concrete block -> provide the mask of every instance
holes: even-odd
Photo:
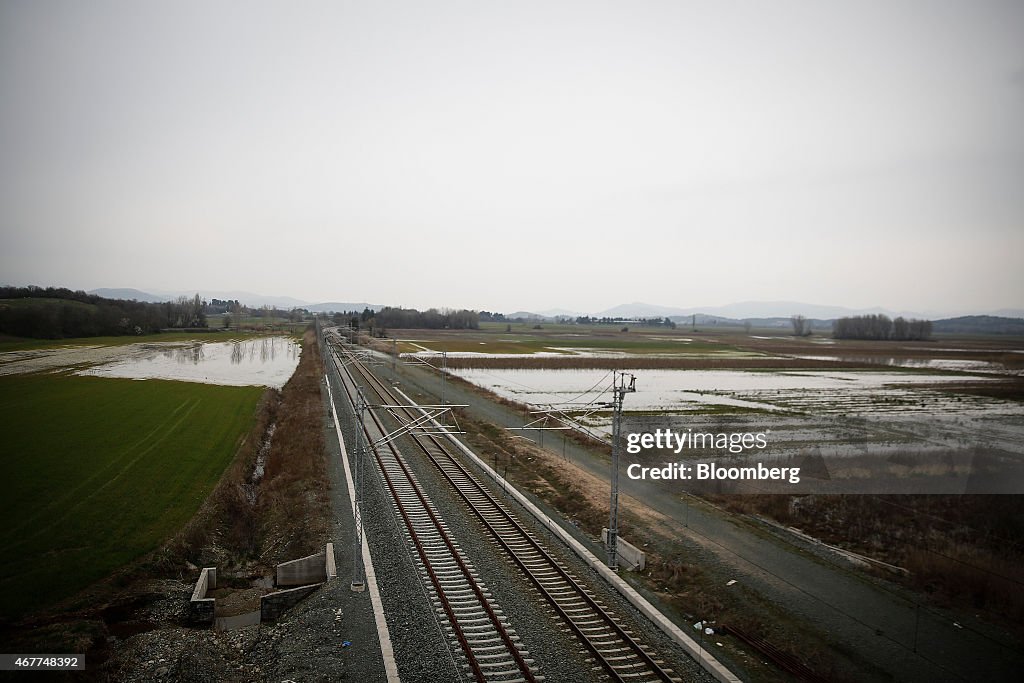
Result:
[[[298,587],[269,594],[262,597],[260,605],[261,621],[269,621],[278,619],[282,614],[319,588],[323,584],[315,584]]]
[[[325,552],[326,556],[326,579],[329,580],[337,577],[337,570],[333,543],[327,543]]]
[[[206,597],[207,592],[216,588],[216,568],[204,568],[201,572],[190,601],[190,618],[197,623],[213,623],[215,618],[215,599]]]
[[[642,571],[646,565],[646,553],[627,542],[619,535],[616,544],[616,553],[620,566],[632,571]],[[602,528],[602,541],[607,547],[608,539],[608,528]]]
[[[316,583],[321,583],[327,581],[327,562],[326,551],[313,555],[279,564],[276,568],[276,586],[301,586]]]

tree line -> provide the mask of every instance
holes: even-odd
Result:
[[[334,314],[333,319],[336,324],[347,324],[354,329],[369,329],[371,336],[375,334],[382,336],[388,328],[411,329],[479,329],[480,315],[475,311],[432,308],[424,311],[394,307],[385,307],[376,312],[367,307],[361,312],[339,312]]]
[[[438,309],[432,308],[422,312],[415,309],[384,307],[374,315],[379,326],[390,328],[458,329],[479,329],[479,313],[470,310]]]
[[[0,304],[0,332],[21,337],[56,339],[76,337],[134,335],[157,332],[165,328],[203,328],[207,326],[205,304],[197,294],[191,298],[183,296],[174,301],[154,303],[115,299],[108,299],[79,290],[75,291],[64,288],[30,286],[26,287],[2,286],[0,293]]]
[[[529,323],[552,322],[570,324],[603,324],[614,325],[629,324],[654,327],[665,327],[674,330],[678,325],[668,317],[639,318],[629,317],[611,317],[607,316],[601,317],[583,315],[574,317],[559,315],[545,318],[539,317],[507,316],[503,314],[484,310],[479,312],[479,322],[486,322]]]
[[[894,321],[881,313],[873,315],[855,316],[837,319],[833,325],[833,337],[839,339],[892,340],[900,341],[913,340],[927,340],[931,338],[932,332],[932,322],[928,320],[908,319],[897,317]]]
[[[643,327],[663,327],[671,329],[675,329],[678,325],[668,317],[655,317],[651,318],[643,317],[638,318],[626,317],[612,317],[578,316],[574,319],[576,324],[630,324],[639,325]]]

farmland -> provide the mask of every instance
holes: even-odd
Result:
[[[961,616],[927,612],[950,607],[1019,635],[1022,631],[1020,526],[1024,521],[1020,495],[964,495],[981,491],[1018,493],[1024,416],[1023,394],[1024,339],[1010,336],[938,336],[932,341],[836,340],[820,334],[798,338],[781,329],[653,329],[615,325],[534,325],[486,326],[474,331],[391,330],[409,346],[395,371],[401,384],[436,397],[442,386],[434,369],[444,362],[454,380],[444,385],[447,402],[469,405],[459,424],[500,471],[595,537],[608,522],[608,448],[571,432],[538,430],[562,428],[566,416],[595,434],[610,433],[612,368],[636,374],[636,391],[624,397],[624,432],[684,431],[768,434],[764,462],[801,465],[807,491],[773,482],[749,482],[739,495],[726,488],[695,495],[680,481],[633,481],[625,475],[628,462],[659,466],[685,458],[725,457],[719,452],[624,457],[620,471],[620,529],[624,538],[646,550],[652,588],[688,621],[702,618],[738,624],[805,658],[810,650],[824,673],[834,674],[847,668],[834,644],[876,619],[889,640],[914,643],[916,618],[953,628],[917,650],[926,659],[951,643],[964,644]],[[793,565],[795,555],[748,538],[728,540],[733,528],[718,525],[719,516],[787,548],[805,543],[805,534],[869,558],[853,561],[838,552],[823,555],[824,568]],[[845,612],[862,582],[878,581],[888,592],[874,606]],[[1009,474],[989,489],[981,486],[990,463],[1001,463]],[[795,590],[763,580],[765,567]],[[910,484],[928,486],[929,495],[906,495]],[[920,664],[908,646],[895,660]],[[374,340],[377,351],[391,352],[391,340]],[[896,569],[870,568],[869,562],[887,563]],[[757,588],[740,596],[738,584]],[[844,584],[852,567],[856,578]]]
[[[795,337],[784,330],[725,327],[698,330],[647,326],[523,324],[485,327],[477,331],[399,331],[394,334],[406,345],[419,348],[404,357],[440,365],[441,360],[430,356],[444,350],[449,373],[511,403],[571,416],[585,429],[608,437],[612,412],[606,406],[613,368],[637,375],[637,391],[623,404],[626,413],[658,422],[680,418],[693,427],[753,426],[772,431],[771,456],[801,456],[812,449],[828,458],[905,451],[933,452],[979,446],[1018,453],[1024,408],[1018,400],[1024,380],[1024,343],[1017,337],[943,336],[930,342],[837,340],[821,335]],[[376,348],[390,350],[385,342]]]
[[[61,600],[151,550],[182,527],[203,502],[232,459],[239,442],[252,423],[257,402],[265,390],[260,387],[233,387],[156,380],[138,381],[53,374],[27,374],[0,377],[0,413],[5,417],[3,466],[11,484],[0,502],[0,512],[8,522],[0,533],[2,599],[0,614],[7,619]]]
[[[392,330],[399,353],[420,354],[447,352],[449,367],[528,368],[606,368],[615,367],[701,369],[844,368],[895,368],[908,371],[976,372],[1018,376],[1024,371],[1024,339],[1011,336],[957,336],[937,335],[933,342],[836,340],[824,335],[795,338],[784,330],[713,326],[692,328],[632,327],[619,325],[527,324],[484,324],[477,330]],[[378,350],[392,352],[391,339],[378,339],[373,342]]]

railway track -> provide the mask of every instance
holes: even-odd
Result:
[[[396,512],[403,523],[407,540],[415,550],[419,571],[431,589],[435,610],[447,619],[446,629],[459,646],[470,678],[479,683],[531,683],[544,680],[536,674],[528,652],[521,648],[519,639],[473,567],[464,556],[413,473],[392,443],[370,449],[376,461]],[[356,406],[356,386],[344,364],[335,356],[335,363],[350,402]],[[369,411],[370,424],[362,424],[371,445],[387,432],[377,416]]]
[[[594,660],[596,672],[603,672],[612,681],[671,682],[679,680],[652,651],[616,620],[614,614],[604,605],[525,528],[511,511],[499,500],[449,450],[445,441],[432,434],[411,433],[412,440],[451,485],[509,560],[523,573]],[[393,391],[341,346],[338,351],[346,358],[343,364],[356,370],[364,382],[363,386],[374,393],[383,404],[398,406],[409,402],[397,399]],[[394,412],[404,412],[408,422],[424,420],[424,411],[411,408],[394,408]]]

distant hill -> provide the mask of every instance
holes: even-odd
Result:
[[[758,318],[731,318],[702,314],[695,314],[697,328],[705,328],[717,326],[743,326],[749,322],[752,328],[766,328],[791,329],[792,324],[790,316],[785,316]],[[824,319],[808,318],[807,322],[812,330],[831,330],[833,319]],[[685,329],[693,323],[694,315],[687,315],[683,316],[669,316],[681,329]]]
[[[987,315],[996,317],[1017,318],[1024,318],[1024,309],[1001,309],[987,312]]]
[[[505,317],[509,319],[520,319],[534,321],[550,321],[552,318],[537,313],[524,311],[517,311],[517,312],[505,314]]]
[[[692,309],[688,312],[705,313],[735,319],[749,319],[784,318],[788,320],[790,316],[799,314],[811,319],[825,320],[854,315],[883,314],[892,317],[899,316],[920,318],[925,316],[910,312],[895,312],[879,307],[863,309],[855,309],[839,306],[825,305],[791,301],[744,301],[721,306]]]
[[[131,300],[150,303],[161,303],[176,297],[163,297],[136,289],[130,288],[101,288],[91,290],[87,293],[110,299]]]
[[[559,309],[549,309],[537,312],[540,315],[549,318],[564,318],[566,317],[575,319],[581,315],[580,313],[564,309]]]
[[[933,332],[953,334],[995,334],[1024,335],[1024,318],[1015,318],[981,315],[976,316],[964,316],[933,321]],[[729,326],[741,326],[747,322],[754,328],[770,328],[789,329],[791,325],[790,317],[776,317],[736,319],[696,314],[696,326],[706,328],[718,325]],[[809,318],[808,322],[812,330],[830,331],[836,319],[825,319]],[[691,324],[692,316],[670,316],[671,319],[684,329]]]
[[[690,311],[681,308],[656,305],[639,302],[619,305],[594,314],[593,317],[626,318],[647,318],[664,317],[687,314],[693,312],[706,312],[704,311]]]
[[[356,303],[350,302],[327,302],[302,306],[300,306],[311,312],[318,313],[329,313],[351,311],[362,311],[369,308],[375,312],[379,311],[386,306],[378,304],[371,304],[363,302]]]
[[[181,296],[192,298],[197,292],[203,300],[220,299],[230,301],[237,300],[243,305],[251,307],[272,306],[277,308],[288,309],[299,307],[304,307],[306,302],[288,296],[268,296],[245,291],[189,290],[167,291],[160,291],[153,293],[131,288],[99,288],[88,292],[105,298],[141,301],[141,302],[158,303],[177,300]]]
[[[702,314],[732,320],[786,318],[798,314],[810,319],[827,320],[845,316],[875,314],[881,313],[893,317],[901,315],[908,318],[924,318],[929,316],[913,312],[895,312],[879,307],[864,309],[855,309],[838,306],[822,305],[791,301],[745,301],[719,306],[685,307],[685,308],[656,305],[637,302],[617,306],[595,314],[596,317],[639,318],[689,316]]]
[[[964,316],[933,321],[933,332],[938,333],[963,334],[997,334],[1024,335],[1024,318],[1013,318],[996,316],[980,315],[978,316]]]

